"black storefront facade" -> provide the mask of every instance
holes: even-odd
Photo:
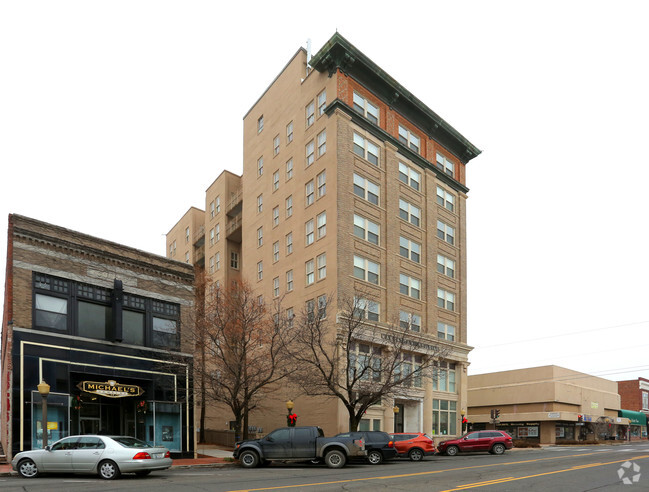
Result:
[[[13,379],[12,412],[13,454],[23,450],[42,447],[43,429],[47,427],[48,443],[69,435],[84,434],[131,435],[155,445],[162,445],[170,449],[174,457],[193,457],[193,404],[191,397],[191,356],[176,355],[171,360],[167,352],[120,346],[29,330],[14,329]],[[50,393],[47,399],[47,426],[42,423],[42,398],[36,388],[42,380],[50,384]]]

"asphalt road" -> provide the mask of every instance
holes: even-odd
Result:
[[[238,467],[176,469],[157,472],[143,478],[125,475],[119,480],[109,482],[90,476],[47,476],[29,480],[16,477],[0,477],[1,492],[56,492],[61,491],[82,492],[99,490],[103,492],[122,491],[190,492],[199,491],[221,492],[232,491],[293,491],[298,492],[345,491],[450,491],[479,490],[484,492],[525,491],[549,491],[572,492],[624,490],[628,492],[649,490],[649,442],[623,445],[552,447],[541,449],[526,449],[510,451],[501,456],[486,454],[459,455],[455,457],[435,456],[416,463],[405,460],[395,460],[377,466],[354,464],[339,470],[332,470],[320,465],[298,464],[274,464],[268,467],[249,470]]]

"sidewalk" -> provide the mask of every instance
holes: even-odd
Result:
[[[193,459],[173,459],[172,468],[181,467],[220,467],[232,465],[236,462],[232,459],[232,449],[216,445],[206,444],[199,444],[197,447],[197,458]],[[17,473],[12,471],[11,464],[0,464],[0,476],[17,475]]]

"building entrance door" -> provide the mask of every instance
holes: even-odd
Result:
[[[404,433],[404,404],[397,404],[395,405],[398,409],[398,412],[395,413],[394,422],[394,432],[399,433]]]

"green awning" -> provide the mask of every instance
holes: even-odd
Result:
[[[631,425],[636,425],[647,426],[647,417],[645,413],[627,410],[618,410],[618,416],[628,418],[630,421]]]

